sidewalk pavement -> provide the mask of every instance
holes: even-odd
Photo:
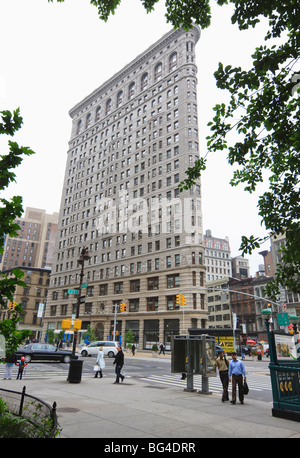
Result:
[[[143,444],[163,438],[176,442],[197,442],[197,438],[300,438],[300,423],[272,417],[272,403],[264,402],[245,398],[245,405],[222,403],[219,395],[214,394],[208,395],[185,391],[179,387],[169,387],[151,385],[148,381],[131,377],[125,370],[125,380],[118,385],[114,384],[115,376],[106,374],[104,369],[103,379],[95,378],[91,373],[91,378],[83,377],[80,383],[69,383],[65,377],[56,376],[45,380],[38,379],[8,380],[1,381],[2,388],[21,391],[22,387],[26,385],[26,393],[37,397],[51,405],[56,401],[58,420],[61,430],[61,438],[105,438],[103,447],[113,447],[113,439],[116,447],[120,438],[124,438],[121,444],[133,444],[135,439],[144,439]],[[125,356],[140,359],[152,358],[152,354],[139,352],[136,356]],[[160,355],[159,358],[169,358],[169,355]]]

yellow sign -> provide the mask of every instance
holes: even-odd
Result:
[[[75,330],[77,330],[81,329],[82,321],[83,320],[76,319],[74,320],[74,324],[73,326]]]
[[[71,319],[64,319],[66,320],[62,320],[62,329],[64,329],[69,330],[71,327]]]
[[[62,321],[62,329],[69,330],[72,328],[75,330],[77,330],[81,329],[82,321],[83,320],[75,319],[73,320],[69,319],[65,319],[63,320]]]

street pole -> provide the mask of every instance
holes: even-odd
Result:
[[[79,318],[79,314],[81,297],[81,288],[83,280],[84,272],[84,259],[83,259],[81,264],[80,279],[79,289],[79,293],[77,297],[76,309],[76,313],[75,316],[77,320]],[[74,358],[76,352],[77,340],[78,329],[74,330],[74,334],[72,352],[72,358]],[[79,259],[78,262],[80,263]]]
[[[77,335],[79,331],[78,329],[74,330],[73,346],[72,350],[71,359],[69,367],[68,381],[71,383],[78,383],[81,381],[82,367],[82,360],[75,360],[76,347],[77,343]],[[80,276],[80,282],[77,300],[76,307],[76,319],[79,319],[79,314],[81,298],[81,290],[84,273],[84,265],[85,261],[89,260],[90,258],[88,250],[86,247],[83,247],[80,256],[78,260],[78,264],[81,265]]]
[[[114,304],[113,307],[115,308],[114,315],[114,323],[113,336],[113,340],[115,343],[116,327],[116,320],[117,312],[118,304]]]

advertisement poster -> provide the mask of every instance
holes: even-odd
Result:
[[[277,354],[277,358],[280,358],[296,360],[298,355],[297,356],[296,348],[295,337],[291,335],[275,334],[274,332],[276,350]]]

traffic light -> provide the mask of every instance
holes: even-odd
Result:
[[[181,305],[181,301],[182,295],[181,294],[177,294],[176,297],[176,303],[177,305]]]
[[[15,310],[15,308],[17,304],[15,301],[14,302],[10,302],[9,309],[10,310]]]
[[[181,303],[182,305],[186,305],[186,296],[182,295],[181,296]]]
[[[122,302],[120,305],[120,311],[122,312],[126,311],[126,303]]]

